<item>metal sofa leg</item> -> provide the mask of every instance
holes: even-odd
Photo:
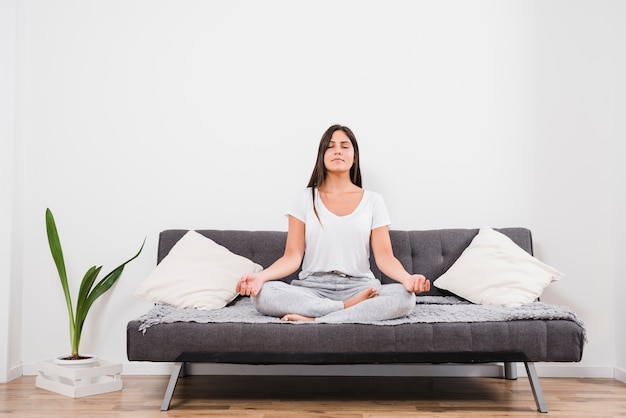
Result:
[[[164,395],[160,411],[165,411],[169,410],[170,405],[173,394],[179,377],[185,370],[185,362],[176,362],[173,367],[169,382]]]
[[[535,399],[536,404],[538,412],[546,413],[548,412],[546,403],[544,399],[542,389],[535,368],[534,363],[530,362],[525,362],[525,367],[527,372],[533,395]]]
[[[505,362],[504,365],[505,378],[509,380],[516,380],[518,376],[517,375],[517,364],[514,362]]]

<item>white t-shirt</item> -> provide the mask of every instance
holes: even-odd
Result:
[[[338,216],[328,210],[322,201],[317,190],[315,201],[320,220],[316,217],[313,207],[311,188],[306,188],[293,201],[287,213],[305,223],[305,251],[302,268],[299,278],[303,279],[314,273],[332,272],[337,271],[349,276],[374,278],[369,262],[371,230],[380,227],[390,225],[390,219],[382,196],[377,193],[365,190],[361,201],[357,207],[351,214],[344,216]]]

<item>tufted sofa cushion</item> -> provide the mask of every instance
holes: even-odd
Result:
[[[432,281],[437,279],[456,261],[478,233],[479,229],[443,229],[426,231],[403,231],[391,230],[390,235],[395,255],[409,272],[422,274]],[[201,234],[228,248],[234,253],[245,257],[266,268],[284,253],[287,232],[272,231],[196,230]],[[530,231],[525,228],[503,228],[496,230],[506,235],[524,250],[532,255],[532,239]],[[161,233],[159,242],[157,263],[161,261],[187,230],[168,230]],[[393,281],[383,275],[377,267],[373,255],[370,262],[373,273],[385,284]],[[445,295],[450,294],[431,285],[431,291],[421,295]],[[282,280],[289,282],[297,277],[297,272]]]

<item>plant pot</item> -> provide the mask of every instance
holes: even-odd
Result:
[[[121,378],[122,368],[122,364],[118,363],[112,363],[101,359],[97,359],[93,355],[94,359],[91,364],[84,365],[74,364],[77,362],[83,362],[86,360],[65,360],[63,361],[73,363],[68,366],[57,364],[59,359],[52,359],[40,362],[37,365],[38,374],[36,380],[36,387],[71,397],[76,398],[120,390],[124,387]]]
[[[81,358],[77,359],[67,359],[68,356],[59,356],[54,359],[54,362],[59,365],[67,367],[92,367],[98,364],[98,356],[90,354],[86,354],[81,356]]]

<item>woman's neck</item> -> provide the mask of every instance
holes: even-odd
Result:
[[[327,177],[322,184],[318,189],[321,191],[328,193],[339,193],[343,192],[354,191],[360,188],[354,184],[350,181],[349,175],[337,175],[332,173],[328,173]]]

